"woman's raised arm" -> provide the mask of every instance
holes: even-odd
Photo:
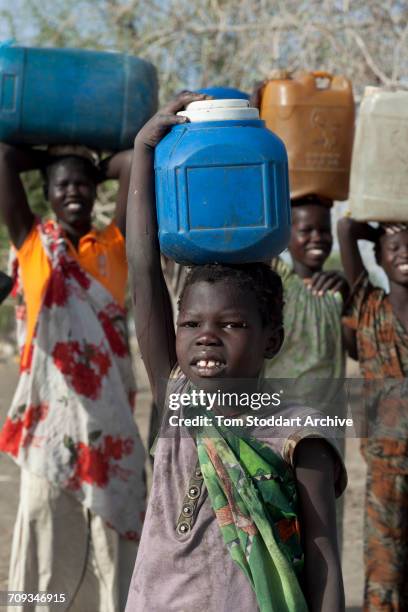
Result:
[[[17,249],[21,247],[33,225],[34,220],[34,216],[29,206],[23,184],[21,180],[20,173],[30,170],[42,168],[47,158],[46,153],[30,149],[18,148],[0,142],[0,211],[3,222],[6,224],[12,242]]]

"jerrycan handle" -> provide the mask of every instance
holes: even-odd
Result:
[[[326,78],[330,80],[334,79],[333,78],[333,75],[330,73],[326,71],[312,71],[312,75],[316,78]]]
[[[333,79],[333,75],[330,73],[326,71],[312,71],[311,73],[315,80],[320,79],[325,79],[329,81],[329,83],[324,87],[321,86],[317,88],[319,89],[325,89],[329,87],[330,86]]]

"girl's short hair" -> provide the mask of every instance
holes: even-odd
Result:
[[[229,282],[243,292],[252,292],[255,296],[263,326],[270,324],[277,328],[283,327],[283,290],[281,278],[269,265],[262,263],[252,263],[250,264],[231,265],[223,264],[208,264],[192,267],[187,274],[184,286],[178,301],[178,307],[182,303],[186,290],[190,286],[198,282],[214,283],[219,282]]]
[[[329,210],[333,205],[333,200],[317,195],[312,194],[304,196],[295,199],[291,199],[291,206],[294,207],[300,206],[311,205],[311,204],[321,206]]]

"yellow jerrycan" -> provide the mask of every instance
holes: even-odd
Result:
[[[291,76],[287,73],[279,73],[264,85],[261,97],[260,116],[266,122],[266,126],[283,140],[288,153],[291,198],[298,198],[306,195],[315,194],[331,200],[344,200],[348,199],[349,179],[354,129],[355,109],[351,82],[344,76],[335,76],[327,72],[317,71],[311,73],[303,72]]]
[[[408,90],[391,90],[367,86],[359,110],[352,158],[349,205],[351,214],[355,219],[363,221],[408,222]]]

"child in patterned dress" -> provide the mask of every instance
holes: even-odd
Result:
[[[361,372],[366,382],[370,425],[376,420],[377,425],[364,441],[362,449],[367,465],[365,528],[365,577],[364,612],[399,612],[408,608],[408,433],[406,392],[402,384],[408,376],[408,224],[380,224],[379,229],[346,217],[339,221],[338,229],[341,252],[346,277],[353,291],[345,321],[356,333],[358,357]],[[390,286],[389,293],[371,283],[358,247],[358,240],[366,240],[374,243],[377,262],[387,275]],[[383,381],[382,391],[378,381]]]

